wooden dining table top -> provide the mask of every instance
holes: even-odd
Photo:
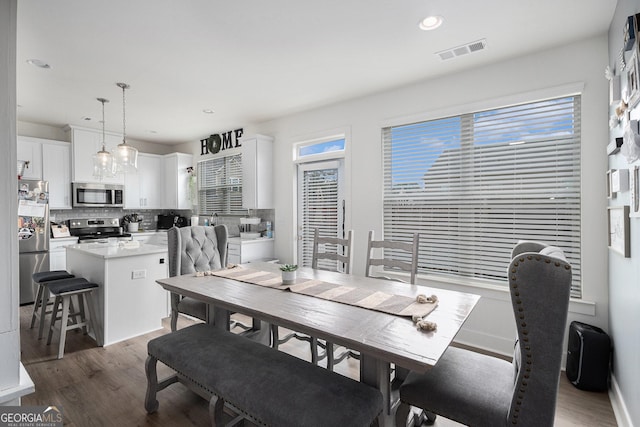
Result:
[[[229,311],[237,312],[344,346],[385,362],[392,363],[417,372],[424,372],[434,365],[452,341],[479,300],[479,295],[430,287],[307,268],[299,268],[297,274],[299,278],[308,278],[353,287],[365,287],[396,295],[415,297],[421,294],[429,296],[433,294],[438,297],[438,307],[425,318],[437,324],[437,330],[430,332],[419,330],[411,319],[288,291],[269,288],[232,279],[213,276],[196,277],[195,273],[156,280],[166,290],[197,299]],[[253,263],[249,266],[255,270],[279,272],[278,265],[270,263]]]

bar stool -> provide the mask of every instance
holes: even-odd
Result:
[[[52,271],[44,271],[32,274],[32,281],[38,286],[36,297],[34,303],[33,311],[30,328],[33,329],[37,317],[40,317],[38,335],[38,339],[42,339],[44,328],[44,321],[46,314],[51,313],[50,311],[46,311],[47,306],[50,305],[49,300],[49,293],[47,283],[51,281],[72,278],[76,276],[64,270],[56,270]]]
[[[48,282],[49,292],[56,297],[54,303],[48,337],[47,344],[51,343],[54,328],[57,321],[61,320],[58,359],[63,358],[66,336],[66,331],[74,329],[83,328],[86,335],[90,326],[95,334],[96,342],[101,343],[102,341],[95,323],[97,312],[93,298],[87,298],[94,289],[99,287],[97,284],[90,282],[83,278],[71,278]],[[78,307],[79,311],[69,311],[72,296],[77,296],[78,300]],[[90,315],[87,317],[84,310],[86,304]],[[63,312],[59,315],[60,304]]]

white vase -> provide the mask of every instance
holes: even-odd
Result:
[[[287,285],[294,284],[296,277],[296,272],[295,270],[293,271],[282,271],[282,280],[283,284]]]
[[[136,223],[132,222],[128,224],[128,231],[131,232],[137,232],[139,229],[139,223],[135,222]]]

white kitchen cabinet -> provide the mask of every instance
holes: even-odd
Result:
[[[273,259],[274,255],[274,239],[272,238],[244,239],[238,238],[230,238],[228,242],[228,264],[238,264],[256,261],[263,261]]]
[[[242,207],[248,209],[270,209],[274,208],[273,199],[273,138],[262,135],[256,135],[242,138],[242,200]]]
[[[192,202],[189,198],[189,174],[186,169],[193,166],[193,158],[192,154],[176,153],[164,155],[164,204],[163,208],[168,209],[192,209]]]
[[[161,183],[164,182],[163,174],[164,166],[163,156],[153,154],[139,153],[138,158],[138,166],[136,172],[127,172],[125,175],[125,194],[124,209],[162,209],[164,205],[163,190]]]
[[[72,157],[72,182],[96,182],[120,184],[124,184],[124,174],[117,174],[112,178],[105,178],[101,181],[93,176],[93,156],[102,149],[102,131],[71,126],[68,129],[71,135]],[[105,133],[105,147],[106,151],[113,151],[122,141],[122,135],[113,133]]]
[[[45,141],[42,145],[42,176],[44,180],[49,182],[49,205],[51,209],[71,209],[72,205],[71,194],[71,148],[70,143],[54,141]]]
[[[77,237],[61,237],[63,238],[50,239],[49,254],[49,270],[66,270],[66,246],[77,243],[78,239]]]
[[[42,139],[22,136],[17,136],[17,160],[21,160],[30,162],[24,170],[22,177],[24,179],[42,180]]]

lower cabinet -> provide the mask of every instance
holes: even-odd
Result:
[[[274,256],[274,239],[270,238],[248,239],[230,238],[228,244],[228,263],[233,264],[249,263],[255,261],[263,261],[272,260]]]
[[[77,237],[69,237],[65,238],[50,239],[49,260],[49,270],[66,270],[66,245],[76,244],[78,240]]]

